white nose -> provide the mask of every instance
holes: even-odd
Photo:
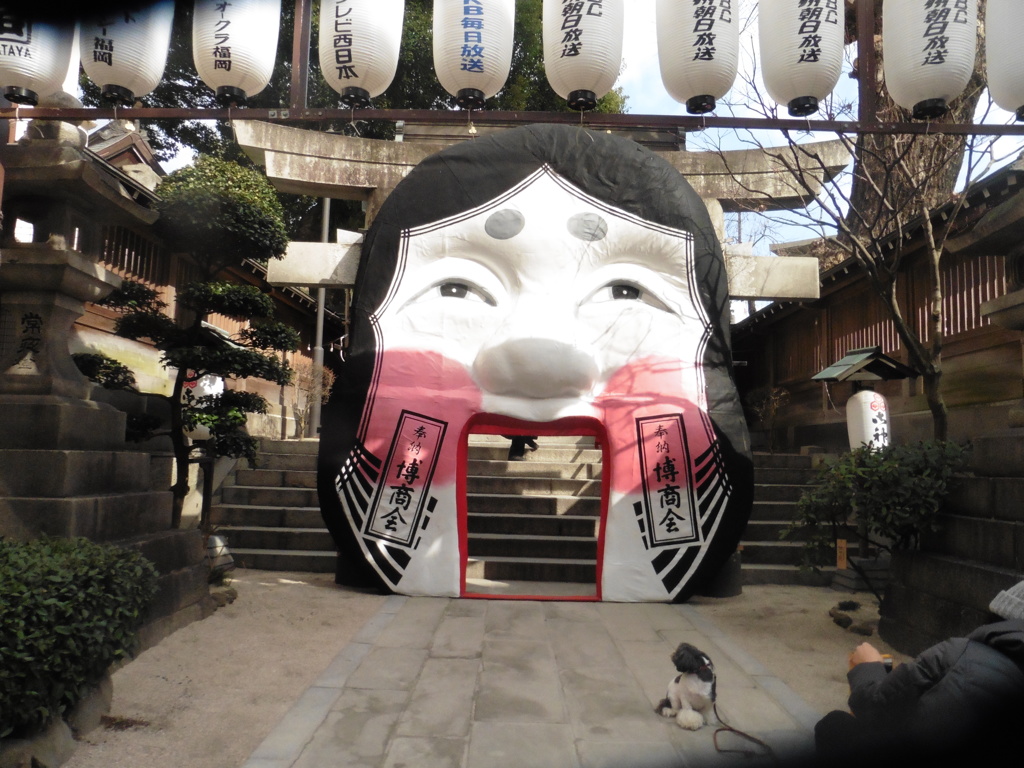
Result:
[[[474,376],[483,389],[494,394],[540,399],[576,397],[591,391],[599,372],[593,356],[577,348],[556,340],[526,337],[506,340],[484,349],[478,354],[473,366]]]

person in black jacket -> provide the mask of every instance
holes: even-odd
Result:
[[[928,757],[944,765],[962,758],[1001,757],[1007,749],[1016,749],[1024,703],[1024,620],[1014,619],[983,625],[964,638],[951,638],[929,648],[912,661],[887,672],[880,652],[868,643],[861,644],[850,656],[850,712],[832,711],[816,724],[815,732],[816,750],[822,765],[848,764],[874,756],[919,758]]]

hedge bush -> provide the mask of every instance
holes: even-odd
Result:
[[[156,593],[157,570],[136,551],[79,539],[41,539],[28,542],[17,542],[0,539],[0,737],[31,735],[78,702],[100,679],[112,663],[133,652],[144,611]]]

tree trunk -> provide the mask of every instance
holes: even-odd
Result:
[[[183,427],[181,398],[188,371],[183,367],[177,371],[171,395],[171,426],[170,435],[174,457],[174,471],[175,481],[170,489],[173,493],[171,528],[176,529],[180,527],[185,499],[189,490],[189,448]]]
[[[922,377],[927,401],[932,418],[933,426],[933,440],[944,441],[948,438],[948,411],[942,393],[941,385],[942,373],[941,369],[936,369]]]

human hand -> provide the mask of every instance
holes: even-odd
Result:
[[[849,668],[851,669],[857,665],[862,663],[875,662],[883,662],[882,654],[873,646],[869,643],[865,642],[858,646],[849,656]]]

